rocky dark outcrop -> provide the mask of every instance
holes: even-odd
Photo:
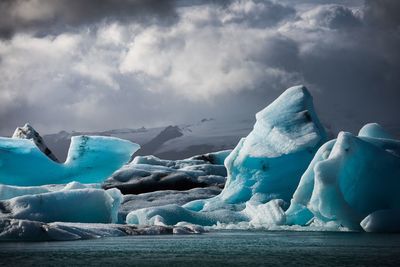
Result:
[[[41,151],[52,160],[56,162],[60,162],[57,158],[47,146],[44,142],[42,137],[40,135],[30,124],[26,123],[23,127],[18,127],[15,131],[12,137],[12,138],[17,139],[27,139],[32,140]]]

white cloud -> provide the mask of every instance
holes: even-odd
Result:
[[[124,127],[128,125],[148,125],[197,117],[208,112],[225,113],[227,117],[234,110],[252,113],[266,105],[266,99],[276,95],[285,88],[298,83],[312,84],[311,90],[321,92],[319,101],[325,110],[340,110],[362,94],[367,96],[357,100],[360,115],[370,112],[369,106],[381,107],[383,113],[393,113],[397,105],[394,100],[398,94],[394,89],[399,82],[395,71],[398,67],[397,38],[381,28],[377,31],[364,23],[365,18],[361,14],[362,7],[312,4],[308,1],[300,8],[282,6],[275,1],[237,0],[226,6],[207,4],[177,8],[178,17],[174,24],[167,24],[156,20],[151,23],[140,23],[136,20],[117,21],[109,18],[96,20],[88,24],[83,24],[69,31],[64,28],[51,34],[18,33],[9,40],[0,40],[0,115],[2,131],[8,131],[28,119],[36,125],[40,122],[45,130],[68,128],[89,129]],[[14,14],[30,20],[48,20],[55,13],[46,9],[40,11],[32,6],[26,10],[27,14]],[[381,25],[387,25],[374,13],[374,21],[381,21]],[[385,88],[379,96],[375,88]],[[397,20],[391,18],[390,26]],[[33,6],[38,1],[30,1]]]
[[[252,27],[247,24],[230,23],[236,16],[242,20],[244,15],[254,16],[250,11],[256,7],[241,3],[231,8],[236,11],[232,14],[230,9],[213,9],[208,6],[203,6],[183,11],[181,20],[172,29],[166,29],[160,25],[147,29],[136,36],[120,66],[121,72],[126,74],[141,75],[146,83],[145,87],[154,90],[170,90],[176,93],[181,94],[192,100],[210,100],[216,95],[255,89],[265,82],[273,84],[283,80],[289,80],[297,75],[288,71],[270,61],[273,57],[268,54],[280,54],[283,47],[275,46],[276,41],[291,43],[272,28],[266,28]],[[238,12],[239,8],[245,9],[244,13]]]

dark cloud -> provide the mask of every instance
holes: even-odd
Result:
[[[399,30],[400,22],[400,18],[399,14],[400,10],[400,1],[392,0],[381,0],[377,1],[373,0],[365,0],[365,13],[364,18],[367,24],[372,27],[379,27],[385,29],[383,30],[392,29]]]
[[[361,26],[361,22],[360,18],[355,15],[352,10],[344,6],[338,5],[328,5],[324,6],[321,6],[321,8],[317,9],[314,15],[314,18],[319,25],[325,27],[336,29],[343,29],[345,28]]]
[[[275,1],[171,1],[91,1],[51,1],[37,0],[38,3],[46,3],[38,13],[26,8],[22,14],[10,13],[15,23],[1,23],[3,33],[18,31],[10,40],[0,42],[0,128],[3,134],[9,134],[15,127],[28,121],[44,132],[60,130],[104,130],[112,128],[151,126],[197,121],[204,117],[251,118],[285,89],[296,84],[303,83],[312,91],[319,114],[331,129],[356,132],[364,123],[376,121],[390,128],[400,130],[398,101],[400,97],[400,64],[399,1],[344,1],[340,0],[324,1],[299,0]],[[68,27],[58,27],[53,35],[41,34],[50,22]],[[27,1],[2,1],[1,6],[10,10]],[[35,29],[35,34],[21,32]],[[167,24],[170,17],[174,23]],[[81,27],[89,24],[95,27]]]
[[[85,24],[93,23],[106,19],[110,20],[127,21],[133,20],[140,21],[158,20],[161,19],[171,22],[175,19],[175,0],[68,0],[3,0],[0,4],[0,37],[5,38],[11,38],[14,33],[18,31],[37,31],[41,34],[58,32],[67,30],[71,27],[76,27]]]
[[[398,22],[393,15],[400,12],[399,1],[367,1],[364,7],[354,11],[342,6],[333,5],[316,7],[305,16],[300,24],[305,26],[298,35],[305,34],[297,39],[300,45],[311,44],[311,48],[301,55],[301,65],[299,69],[306,84],[319,90],[316,95],[319,99],[320,108],[325,117],[325,122],[337,130],[343,129],[355,132],[366,122],[376,121],[390,128],[395,127],[400,131],[400,122],[397,115],[399,111],[397,101],[400,97],[400,78],[398,74],[400,70],[399,50],[400,44],[400,30]],[[327,31],[318,27],[328,27]]]
[[[296,12],[292,7],[269,1],[257,0],[255,1],[230,1],[225,7],[230,15],[226,18],[225,22],[238,23],[242,24],[246,24],[252,27],[266,27],[274,25],[291,16],[294,16]]]

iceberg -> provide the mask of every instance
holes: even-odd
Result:
[[[326,133],[314,110],[312,97],[304,86],[296,86],[288,89],[270,105],[256,114],[256,124],[247,137],[241,139],[234,149],[195,156],[181,160],[165,160],[152,156],[138,156],[128,163],[133,153],[139,149],[139,145],[113,137],[83,136],[73,137],[66,162],[57,163],[37,132],[29,124],[17,129],[12,138],[0,138],[0,183],[0,212],[0,240],[71,240],[112,236],[144,234],[177,234],[200,233],[211,227],[216,229],[261,228],[276,230],[308,230],[386,232],[400,232],[400,142],[377,123],[370,123],[361,128],[357,136],[347,132],[340,132],[336,139],[327,141]]]
[[[378,138],[387,139],[395,139],[394,136],[387,132],[382,126],[377,123],[371,123],[367,124],[361,128],[357,136],[364,137]]]
[[[102,185],[103,189],[118,188],[124,194],[139,194],[164,190],[188,190],[194,188],[215,186],[224,187],[227,173],[224,165],[212,164],[208,161],[202,159],[168,160],[163,160],[153,156],[136,156],[132,162],[124,166],[111,175]]]
[[[0,183],[11,185],[30,186],[52,184],[67,183],[73,181],[77,181],[81,183],[97,183],[101,182],[124,164],[130,160],[132,154],[140,148],[139,145],[120,139],[111,137],[89,136],[77,136],[72,138],[67,160],[62,164],[53,161],[40,151],[32,139],[20,139],[0,137]]]
[[[285,214],[279,210],[283,203],[289,201],[297,187],[300,179],[318,149],[326,140],[326,133],[314,110],[312,97],[304,86],[296,86],[288,89],[270,105],[256,114],[256,122],[252,131],[246,138],[241,139],[239,143],[225,160],[228,175],[225,187],[219,196],[209,199],[192,201],[181,207],[177,205],[136,210],[128,214],[126,223],[141,223],[152,224],[156,221],[173,224],[182,221],[204,225],[211,225],[218,222],[227,223],[245,221],[253,221],[260,225],[260,218],[253,218],[259,211],[277,218],[275,221],[283,222]],[[282,199],[277,203],[275,199]]]
[[[395,222],[398,218],[397,211],[400,206],[400,198],[398,194],[400,187],[400,141],[389,139],[390,135],[383,130],[378,124],[368,124],[360,130],[359,136],[355,136],[350,133],[344,132],[339,133],[337,139],[328,142],[320,148],[307,170],[303,175],[296,191],[291,201],[291,205],[286,212],[288,224],[306,225],[309,220],[314,218],[322,222],[334,222],[339,226],[343,226],[351,230],[381,231],[385,228],[392,229],[389,217]]]
[[[77,189],[73,190],[66,190],[30,195],[26,195],[0,201],[0,219],[19,219],[44,222],[71,222],[94,223],[115,223],[118,219],[118,212],[122,199],[121,193],[116,189],[111,189],[106,191],[101,189]]]

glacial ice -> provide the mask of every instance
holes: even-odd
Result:
[[[50,159],[38,149],[33,140],[29,139],[0,138],[0,183],[12,185],[32,186],[37,185],[65,183],[72,181],[77,181],[83,183],[96,183],[101,182],[124,164],[130,160],[132,154],[139,149],[139,145],[121,139],[109,137],[90,136],[77,136],[72,138],[67,160],[62,164],[55,162]]]
[[[0,184],[0,200],[5,200],[20,196],[38,194],[59,191],[64,191],[76,189],[95,188],[100,189],[100,184],[82,184],[78,182],[71,182],[67,184],[56,184],[37,186],[18,186],[6,185]]]
[[[113,237],[133,235],[149,235],[172,234],[195,234],[204,232],[203,227],[188,225],[180,225],[172,227],[164,226],[142,226],[115,224],[89,223],[75,223],[61,222],[45,223],[36,221],[13,219],[0,219],[0,241],[67,241],[85,239],[91,239],[103,237]]]
[[[389,209],[385,210],[379,210],[374,212],[370,214],[362,220],[360,224],[364,231],[369,232],[400,232],[400,209]]]
[[[246,221],[253,221],[258,225],[263,219],[254,217],[257,213],[261,212],[276,219],[275,221],[282,222],[285,215],[276,204],[289,201],[298,184],[301,176],[309,164],[318,148],[326,141],[326,134],[315,113],[312,101],[312,97],[304,86],[296,86],[286,90],[283,94],[265,109],[256,114],[256,123],[253,130],[247,137],[242,139],[236,147],[224,161],[228,172],[227,182],[221,194],[211,199],[199,200],[187,203],[183,207],[172,205],[136,210],[128,214],[126,223],[139,223],[154,224],[157,220],[169,224],[174,224],[180,221],[210,225],[220,222],[224,223]],[[281,198],[283,201],[274,201]]]
[[[357,135],[341,131],[335,140],[326,141],[326,134],[315,113],[311,96],[305,87],[297,86],[288,89],[268,107],[256,114],[256,123],[251,133],[240,141],[234,150],[211,153],[180,160],[163,160],[153,156],[137,156],[129,164],[122,166],[140,146],[131,142],[109,137],[73,137],[66,163],[60,164],[47,157],[44,142],[40,152],[40,136],[28,124],[18,130],[13,138],[0,138],[0,182],[6,184],[0,184],[0,240],[68,240],[140,234],[174,234],[201,233],[210,227],[216,229],[241,229],[262,228],[274,230],[340,230],[351,230],[371,232],[400,232],[400,142],[377,123],[366,124]]]
[[[212,187],[200,188],[195,188],[188,190],[183,191],[173,190],[165,190],[146,193],[135,195],[132,194],[123,196],[123,200],[120,207],[119,212],[119,222],[125,222],[127,214],[132,211],[144,208],[154,207],[166,205],[170,204],[183,205],[189,202],[194,200],[210,198],[215,196],[219,194],[222,189],[213,185]]]
[[[397,217],[389,214],[397,214],[391,211],[399,209],[400,205],[400,198],[398,194],[400,187],[400,141],[388,139],[389,135],[377,124],[369,124],[360,129],[360,137],[342,131],[335,140],[330,141],[321,147],[307,170],[303,175],[297,189],[292,198],[290,208],[286,211],[287,223],[304,225],[314,217],[323,222],[333,222],[353,230],[381,231],[385,228],[390,229],[390,216],[395,221]],[[380,222],[385,226],[379,226]]]
[[[191,160],[202,160],[211,164],[218,165],[224,165],[224,162],[225,160],[229,155],[232,151],[233,150],[221,150],[223,151],[211,152],[213,153],[208,153],[201,155],[197,155],[190,158],[188,159]]]
[[[57,222],[55,221],[68,222],[99,223],[115,223],[118,219],[118,212],[122,199],[121,193],[116,189],[105,190],[99,189],[76,189],[74,190],[64,190],[46,193],[20,196],[5,200],[0,201],[0,218],[19,219],[46,222]]]
[[[223,209],[207,212],[198,212],[192,211],[175,204],[168,205],[157,207],[140,209],[129,213],[125,221],[129,224],[150,225],[175,225],[180,222],[185,222],[205,226],[215,225],[217,222],[226,223],[238,221],[243,221],[247,220],[247,217],[239,212],[232,211],[227,209]]]
[[[124,194],[138,194],[163,190],[188,190],[193,188],[215,186],[223,187],[225,183],[227,173],[223,165],[212,164],[208,161],[200,159],[172,160],[162,160],[154,156],[136,156],[132,162],[124,166],[118,170],[109,178],[103,183],[103,188],[107,189],[112,188],[118,188]]]
[[[367,124],[361,128],[357,136],[364,137],[378,138],[389,139],[395,139],[394,136],[393,136],[389,133],[381,126],[377,123],[371,123]]]

